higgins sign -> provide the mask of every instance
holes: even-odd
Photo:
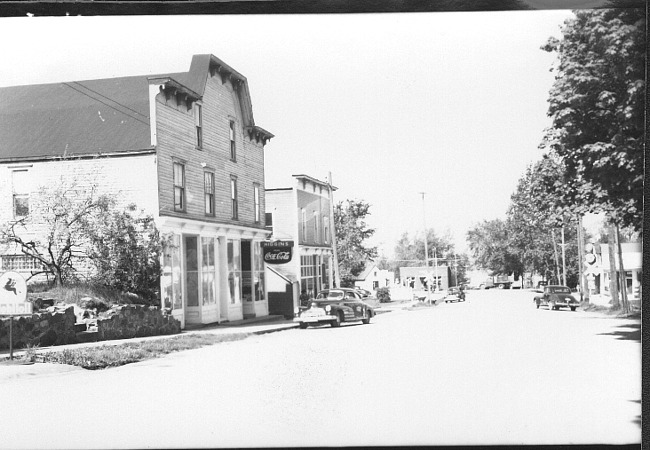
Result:
[[[272,241],[268,242],[261,242],[264,262],[268,264],[284,264],[290,262],[292,258],[292,250],[294,245],[294,241]]]

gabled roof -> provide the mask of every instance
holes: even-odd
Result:
[[[0,159],[23,159],[33,157],[46,157],[117,152],[146,149],[150,147],[148,85],[147,77],[125,77],[119,78],[0,88]]]
[[[151,150],[149,99],[149,84],[162,84],[195,99],[203,98],[208,75],[221,76],[223,82],[230,80],[235,86],[240,99],[245,128],[250,138],[265,142],[274,135],[255,125],[247,82],[245,77],[212,55],[194,55],[189,72],[164,74],[152,76],[138,76],[0,88],[0,160],[17,160]]]
[[[377,268],[376,264],[372,263],[367,265],[363,271],[355,278],[355,281],[362,281],[366,280],[372,271]]]

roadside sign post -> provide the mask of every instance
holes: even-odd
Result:
[[[9,315],[9,339],[10,361],[13,361],[13,317],[16,315],[28,315],[32,313],[32,303],[26,302],[27,294],[26,282],[24,278],[21,274],[14,272],[6,272],[0,276],[0,315]]]

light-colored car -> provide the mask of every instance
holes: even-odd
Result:
[[[461,290],[457,287],[452,287],[448,289],[447,294],[444,299],[445,303],[454,302],[464,302],[465,300],[465,294],[464,290]]]
[[[544,287],[543,290],[537,290],[536,292],[542,295],[536,295],[533,300],[538,308],[541,306],[547,306],[549,310],[557,310],[563,307],[567,307],[574,311],[581,303],[572,295],[569,287],[558,285],[549,285]]]
[[[361,294],[356,289],[342,288],[321,291],[311,302],[308,308],[300,312],[294,321],[300,324],[300,328],[306,328],[311,325],[329,324],[333,327],[338,327],[344,322],[349,322],[360,321],[366,324],[370,323],[371,318],[375,315],[374,309],[369,305],[363,301]]]

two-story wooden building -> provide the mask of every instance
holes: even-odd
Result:
[[[115,194],[123,204],[133,203],[154,216],[160,232],[170,236],[173,244],[165,253],[161,290],[161,306],[171,309],[183,325],[230,321],[268,314],[260,243],[270,234],[265,228],[264,146],[273,135],[255,124],[247,78],[213,55],[194,55],[188,72],[0,88],[0,224],[15,220],[28,213],[31,199],[40,187],[63,177],[90,179],[103,191]],[[14,248],[2,248],[0,270],[29,270],[31,263]]]
[[[270,304],[271,313],[291,315],[299,303],[299,296],[302,291],[314,298],[321,290],[333,287],[334,276],[332,220],[333,216],[332,194],[337,188],[327,183],[306,175],[293,175],[294,183],[293,187],[266,189],[266,208],[267,224],[273,233],[271,238],[280,240],[293,242],[294,247],[292,260],[286,264],[265,266],[269,280],[273,287],[268,294],[274,298]],[[292,288],[290,284],[298,284]],[[287,295],[277,295],[284,292]]]

